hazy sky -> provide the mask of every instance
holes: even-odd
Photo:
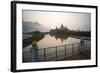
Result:
[[[27,10],[23,10],[23,17],[22,15],[23,21],[32,22],[34,23],[36,20],[38,22],[45,27],[51,29],[53,29],[57,27],[59,28],[61,25],[62,23],[65,27],[66,26],[70,29],[76,30],[80,29],[78,30],[90,30],[91,28],[91,14],[89,13],[81,13],[67,12],[57,12],[43,11],[35,11]]]

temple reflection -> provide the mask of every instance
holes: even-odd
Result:
[[[50,36],[55,37],[56,40],[60,39],[61,41],[62,42],[67,40],[69,36],[70,35],[66,35],[54,34],[50,34]]]

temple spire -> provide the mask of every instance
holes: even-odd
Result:
[[[61,24],[61,28],[64,28],[63,24]]]

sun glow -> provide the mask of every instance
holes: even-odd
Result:
[[[23,21],[33,22],[37,21],[38,22],[45,27],[49,29],[53,29],[57,27],[60,27],[62,23],[65,27],[66,25],[69,29],[76,30],[90,30],[90,28],[91,22],[90,24],[91,20],[90,21],[91,17],[91,14],[87,13],[81,13],[67,12],[55,12],[41,11],[35,11],[27,10],[23,10]]]

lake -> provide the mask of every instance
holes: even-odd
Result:
[[[58,39],[52,36],[51,37],[48,33],[48,35],[45,35],[45,37],[37,43],[39,48],[39,49],[44,48],[56,46],[70,44],[75,43],[79,43],[80,41],[80,39],[69,37],[68,37],[65,39],[58,38]]]
[[[68,37],[66,39],[62,38],[57,38],[53,36],[51,36],[48,34],[44,36],[44,38],[37,42],[38,48],[39,49],[50,47],[58,46],[63,45],[71,44],[75,43],[79,43],[80,42],[80,38],[74,38],[70,36],[66,36]],[[32,47],[32,43],[31,45],[26,46],[24,49],[27,49]],[[27,34],[27,37],[30,37],[30,35],[28,36]],[[26,36],[25,35],[25,37],[26,37]]]

